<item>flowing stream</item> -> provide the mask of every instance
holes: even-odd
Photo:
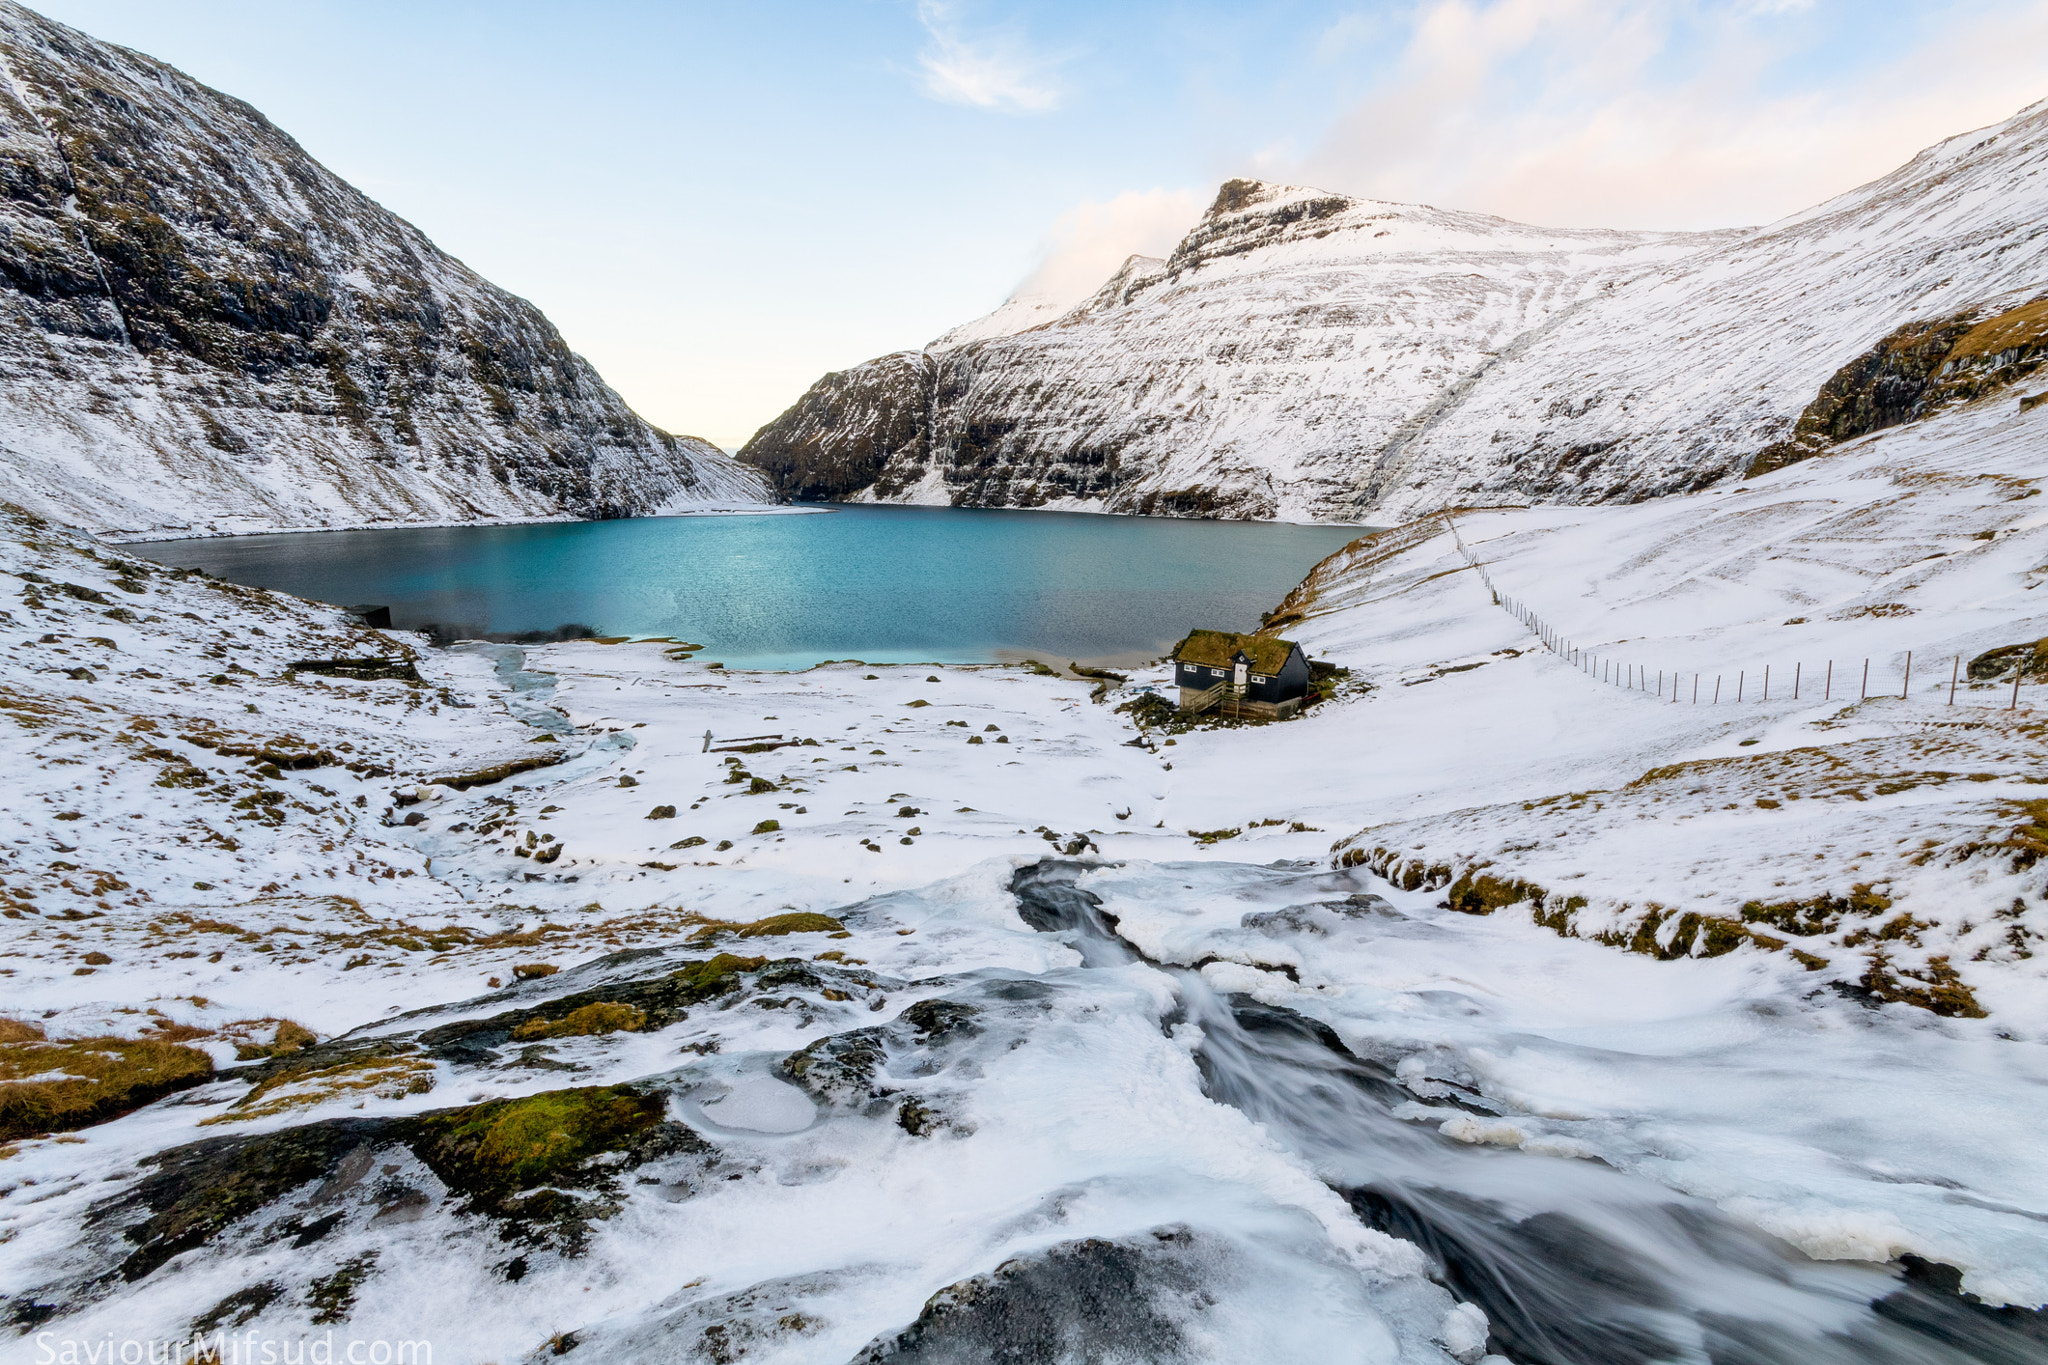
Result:
[[[1953,1272],[1909,1260],[1906,1268],[1813,1260],[1703,1203],[1601,1163],[1467,1144],[1393,1112],[1420,1099],[1385,1068],[1349,1052],[1330,1028],[1294,1012],[1213,990],[1198,970],[1152,964],[1121,938],[1098,897],[1074,883],[1084,866],[1050,859],[1020,870],[1011,886],[1026,923],[1071,942],[1087,967],[1112,968],[1144,963],[1173,977],[1185,1022],[1203,1031],[1197,1057],[1210,1096],[1253,1117],[1346,1199],[1364,1222],[1422,1246],[1449,1291],[1485,1310],[1492,1329],[1487,1348],[1521,1365],[1951,1365],[2048,1363],[2048,1322],[2041,1313],[1981,1307],[1951,1292]],[[1494,1110],[1453,1100],[1478,1115]]]

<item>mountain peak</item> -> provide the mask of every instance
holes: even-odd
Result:
[[[1325,191],[1249,178],[1233,178],[1222,183],[1216,197],[1204,214],[1205,220],[1269,206],[1300,198],[1345,198]]]

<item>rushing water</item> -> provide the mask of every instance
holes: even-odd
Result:
[[[579,623],[601,634],[667,636],[708,646],[707,656],[736,667],[803,668],[827,658],[857,657],[870,662],[991,662],[1037,652],[1053,660],[1130,661],[1156,656],[1193,626],[1248,630],[1320,559],[1362,533],[1360,528],[934,508],[851,507],[813,514],[657,518],[587,523],[306,533],[147,543],[134,548],[160,562],[203,568],[224,578],[347,605],[387,604],[401,629],[438,625],[459,636],[515,636]]]
[[[1915,1276],[1864,1263],[1815,1262],[1702,1202],[1601,1164],[1465,1144],[1393,1115],[1393,1108],[1415,1098],[1387,1070],[1351,1054],[1329,1028],[1290,1011],[1215,992],[1197,970],[1161,967],[1173,977],[1185,1018],[1203,1030],[1198,1059],[1210,1097],[1248,1114],[1301,1157],[1370,1224],[1422,1246],[1450,1291],[1487,1312],[1491,1349],[1522,1365],[2038,1365],[2048,1362],[2048,1324],[2039,1313],[1978,1308],[1938,1288],[1940,1271]],[[1021,870],[1011,883],[1026,923],[1072,942],[1088,967],[1122,967],[1146,961],[1119,936],[1097,897],[1073,883],[1081,865],[1048,860]]]

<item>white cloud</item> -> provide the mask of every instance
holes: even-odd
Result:
[[[1789,59],[1813,67],[1816,54],[1798,50],[1802,35],[1782,22],[1806,0],[1757,0],[1711,10],[1688,0],[1428,0],[1417,10],[1395,71],[1378,91],[1352,108],[1308,155],[1263,157],[1261,175],[1377,197],[1485,211],[1536,223],[1579,226],[1709,227],[1768,221],[1885,173],[1927,144],[2007,116],[2048,93],[2039,54],[2048,44],[2048,0],[2000,0],[1952,6],[1930,36],[1881,66],[1807,77],[1791,93],[1770,83],[1774,66]]]
[[[1109,279],[1130,255],[1166,256],[1200,217],[1207,200],[1193,190],[1157,188],[1141,192],[1125,192],[1106,202],[1085,201],[1059,216],[1040,244],[1040,263],[1012,295],[1015,299],[1046,303],[1062,310],[1084,300]]]
[[[1349,13],[1335,20],[1318,35],[1314,51],[1317,58],[1323,61],[1333,61],[1378,39],[1384,30],[1384,23],[1379,15],[1371,13]]]
[[[937,0],[920,0],[917,12],[929,39],[919,57],[924,93],[939,101],[986,109],[1036,113],[1057,108],[1061,92],[1052,77],[1053,62],[1032,52],[1019,36],[1005,31],[968,37],[952,6]]]

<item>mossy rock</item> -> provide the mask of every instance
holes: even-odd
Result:
[[[1763,924],[1795,936],[1810,937],[1834,933],[1845,916],[1873,917],[1892,906],[1891,898],[1873,890],[1869,883],[1853,885],[1846,896],[1824,893],[1807,899],[1768,903],[1752,901],[1742,906],[1741,917],[1745,923]]]
[[[692,942],[707,940],[726,934],[742,938],[774,937],[802,933],[835,933],[844,931],[844,925],[834,917],[810,912],[790,912],[747,923],[726,923],[706,925],[692,935]]]
[[[2022,680],[2035,682],[2048,681],[2048,637],[2038,640],[1995,648],[1973,658],[1967,666],[1967,674],[1973,681],[2012,680],[2016,669]]]
[[[665,1119],[665,1094],[626,1086],[569,1089],[412,1116],[334,1119],[261,1134],[214,1138],[173,1148],[147,1159],[154,1170],[131,1189],[93,1206],[85,1219],[88,1229],[123,1221],[140,1208],[147,1215],[121,1232],[134,1247],[117,1269],[123,1279],[137,1281],[182,1253],[205,1245],[230,1226],[310,1183],[323,1182],[315,1202],[338,1196],[370,1170],[377,1150],[407,1147],[453,1192],[467,1197],[467,1208],[499,1221],[502,1235],[578,1254],[584,1245],[590,1220],[610,1216],[620,1173],[661,1157],[715,1150],[690,1128]]]
[[[824,1037],[781,1060],[780,1071],[819,1099],[834,1107],[855,1108],[886,1095],[877,1083],[886,1060],[885,1044],[887,1035],[882,1028],[867,1028]]]
[[[348,1153],[367,1144],[390,1140],[397,1120],[342,1118],[267,1134],[210,1139],[170,1149],[147,1159],[157,1169],[129,1191],[92,1207],[85,1220],[88,1228],[103,1225],[142,1207],[149,1215],[121,1233],[136,1249],[121,1262],[118,1273],[129,1282],[140,1279],[179,1254],[203,1245],[229,1225],[303,1185],[330,1175]]]
[[[203,1127],[261,1119],[300,1109],[309,1109],[339,1098],[369,1094],[394,1101],[407,1095],[431,1093],[437,1079],[437,1067],[425,1058],[387,1052],[352,1057],[333,1065],[288,1064],[267,1069],[250,1091],[229,1111],[200,1120]]]
[[[1467,872],[1451,884],[1446,893],[1449,908],[1457,912],[1476,915],[1487,915],[1508,905],[1528,901],[1541,905],[1547,894],[1544,888],[1523,880],[1497,877],[1474,869]]]
[[[648,1022],[645,1012],[631,1005],[617,1002],[593,1002],[579,1007],[558,1021],[534,1019],[513,1028],[510,1035],[514,1040],[523,1041],[566,1036],[599,1036],[620,1031],[640,1031]]]
[[[495,1196],[561,1181],[585,1160],[600,1153],[623,1150],[634,1136],[664,1120],[665,1096],[617,1086],[568,1089],[425,1116],[412,1122],[411,1142],[417,1154],[450,1188],[467,1193]]]
[[[522,1008],[430,1028],[417,1035],[417,1043],[431,1055],[454,1060],[482,1060],[489,1050],[518,1039],[556,1035],[521,1032],[528,1029],[548,1029],[567,1021],[589,1007],[628,1008],[640,1013],[640,1030],[657,1030],[685,1017],[689,1006],[738,989],[744,974],[766,968],[770,959],[720,954],[706,961],[685,961],[676,970],[645,980],[615,983]],[[580,1017],[594,1022],[611,1014],[589,1014]]]
[[[1951,964],[1947,955],[1933,955],[1924,967],[1896,967],[1882,950],[1873,954],[1858,985],[1871,997],[1880,1001],[1910,1004],[1944,1017],[1983,1018],[1986,1014],[1971,989]]]
[[[971,1033],[977,1031],[972,1021],[982,1012],[973,1005],[941,999],[929,999],[915,1004],[904,1010],[898,1018],[910,1026],[923,1040],[932,1041],[957,1033]]]

